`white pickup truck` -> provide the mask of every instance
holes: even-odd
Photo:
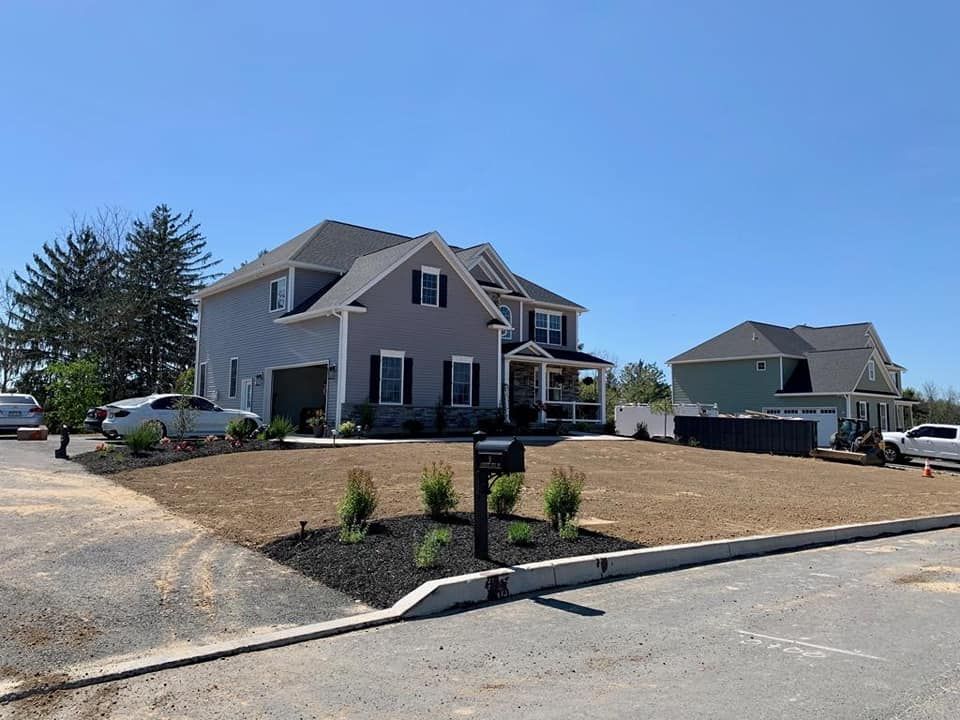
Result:
[[[940,424],[924,424],[912,428],[905,432],[883,432],[884,448],[884,455],[887,462],[894,463],[906,458],[927,458],[960,461],[960,426]]]

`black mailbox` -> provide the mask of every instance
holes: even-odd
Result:
[[[479,441],[476,445],[477,468],[499,474],[505,474],[525,472],[524,453],[524,446],[517,438],[511,439],[491,439]]]

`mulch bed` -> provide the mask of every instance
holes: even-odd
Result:
[[[371,606],[385,609],[427,580],[550,559],[640,548],[638,543],[581,529],[578,538],[572,541],[561,540],[548,522],[527,518],[489,516],[490,562],[473,558],[473,533],[470,514],[458,513],[439,523],[419,514],[381,519],[372,524],[366,538],[359,544],[346,544],[339,542],[339,528],[325,528],[307,531],[303,540],[296,534],[281,538],[262,547],[261,551],[271,558]],[[432,568],[419,569],[414,562],[414,552],[428,531],[438,527],[449,527],[452,532],[452,541],[442,549],[440,564]],[[507,541],[507,529],[510,523],[521,519],[530,524],[533,534],[533,545],[516,547]]]
[[[220,439],[212,442],[200,441],[185,441],[189,449],[183,450],[175,449],[179,442],[173,441],[168,445],[159,445],[141,455],[134,455],[127,446],[119,443],[104,443],[110,450],[89,452],[69,457],[73,460],[95,474],[106,475],[139,468],[164,465],[198,458],[252,451],[302,449],[315,447],[308,445],[256,440],[246,441],[239,447],[235,447],[231,442]]]

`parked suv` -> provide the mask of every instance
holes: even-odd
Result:
[[[904,432],[883,432],[884,446],[884,455],[887,462],[897,462],[904,458],[931,458],[960,461],[960,426],[940,424],[923,424]]]

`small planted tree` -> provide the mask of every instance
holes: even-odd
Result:
[[[68,363],[54,363],[48,368],[50,380],[48,391],[48,416],[56,427],[65,426],[73,430],[81,427],[87,411],[90,407],[98,405],[101,401],[103,390],[97,365],[89,360],[76,360]]]
[[[173,427],[175,436],[178,440],[182,440],[186,436],[194,433],[196,429],[197,413],[192,404],[190,398],[185,395],[180,395],[174,400],[173,405],[174,412]]]
[[[421,476],[420,487],[422,500],[425,511],[434,519],[439,519],[455,509],[459,501],[459,496],[453,485],[453,470],[449,465],[432,463],[430,467],[424,467]]]
[[[378,495],[369,472],[361,468],[354,468],[349,470],[345,493],[337,507],[337,512],[341,527],[341,539],[358,537],[361,539],[365,536],[368,522],[377,507]]]
[[[585,474],[571,467],[566,469],[554,468],[551,474],[551,479],[544,492],[544,509],[554,528],[558,530],[571,521],[578,514],[581,502],[582,491],[585,480]]]
[[[666,437],[668,435],[667,428],[668,417],[674,413],[674,405],[672,399],[668,397],[663,397],[650,402],[649,406],[652,413],[663,416],[663,436]]]

